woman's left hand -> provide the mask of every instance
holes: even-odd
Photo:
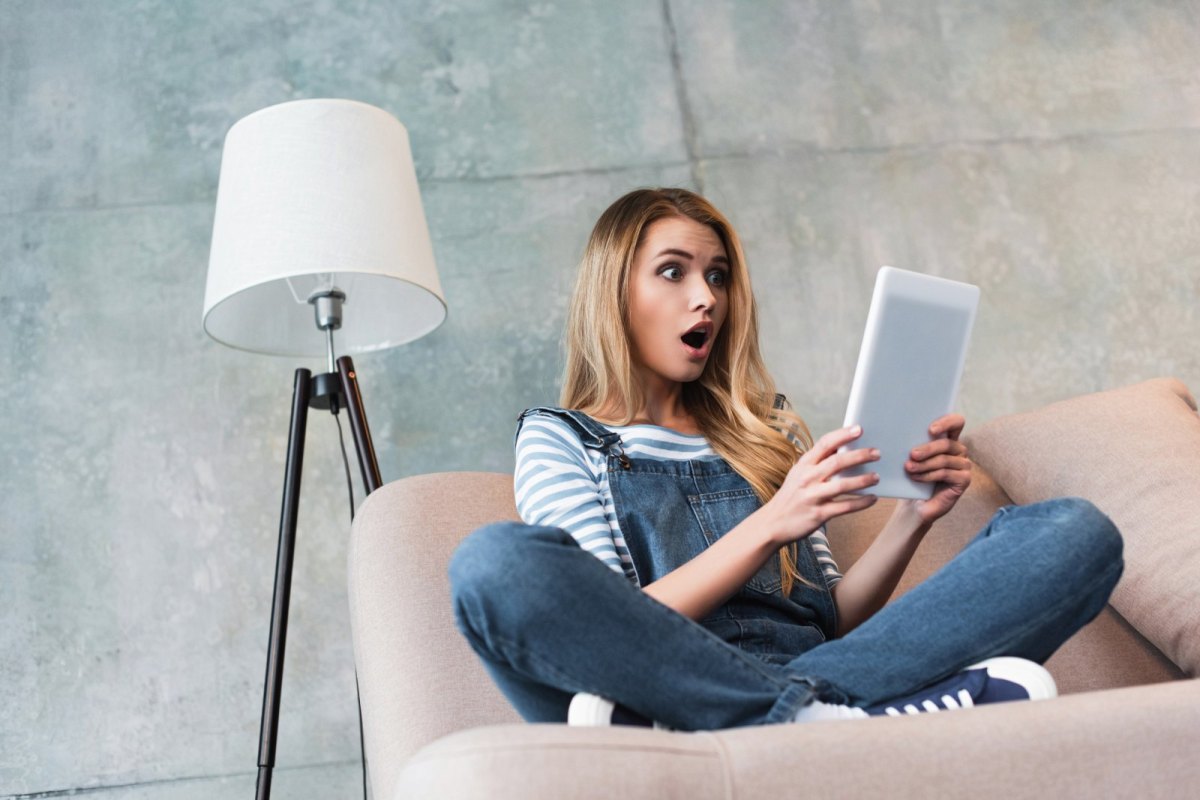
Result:
[[[968,457],[966,447],[958,440],[965,425],[965,418],[957,414],[948,414],[934,421],[930,427],[930,434],[939,438],[911,450],[905,467],[909,477],[915,480],[935,482],[933,495],[927,500],[906,499],[901,501],[914,510],[926,526],[950,511],[970,485],[972,463]]]

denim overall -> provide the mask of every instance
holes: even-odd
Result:
[[[624,453],[620,436],[579,411],[537,406],[522,413],[518,421],[535,412],[549,413],[568,423],[586,447],[606,453],[607,473],[615,510],[640,586],[647,586],[694,558],[762,506],[749,483],[723,460],[666,461],[629,457]],[[836,608],[811,543],[806,537],[796,543],[797,569],[816,589],[794,580],[790,595],[783,597],[779,556],[774,553],[754,576],[722,606],[699,623],[727,642],[763,660],[781,664],[836,636]]]

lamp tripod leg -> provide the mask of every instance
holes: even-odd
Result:
[[[364,489],[364,497],[383,485],[370,432],[365,413],[365,409],[352,359],[348,356],[343,356],[337,359],[336,366],[341,388],[341,393],[344,398],[360,467]]]
[[[295,373],[293,399],[287,451],[279,537],[263,700],[258,761],[259,768],[256,795],[257,800],[269,800],[272,772],[274,766],[292,571],[307,416],[311,389],[311,371],[299,367]]]

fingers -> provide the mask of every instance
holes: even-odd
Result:
[[[944,455],[939,455],[916,460],[910,459],[905,464],[905,468],[912,471],[923,472],[938,468],[961,469],[968,469],[970,465],[970,459],[962,456]]]
[[[879,498],[874,495],[861,495],[848,500],[827,503],[824,507],[829,519],[845,514],[854,512],[869,507],[875,503]]]
[[[849,450],[833,455],[821,462],[816,473],[818,480],[825,481],[831,480],[836,474],[856,465],[877,461],[881,458],[878,449],[862,448],[861,449]]]
[[[838,449],[860,437],[863,433],[858,425],[833,430],[819,438],[810,450],[803,454],[797,462],[797,489],[805,498],[803,502],[814,510],[823,521],[870,506],[878,500],[876,496],[867,494],[857,495],[853,492],[868,489],[879,482],[879,474],[871,472],[839,478],[833,476],[849,467],[877,460],[880,456],[878,450],[862,448],[837,453]],[[842,495],[850,499],[834,501]]]
[[[912,449],[908,457],[915,461],[922,461],[941,454],[946,454],[965,457],[967,453],[967,447],[957,440],[949,439],[939,439]]]
[[[830,454],[835,452],[843,445],[848,443],[861,436],[861,426],[840,428],[825,434],[818,439],[810,449],[801,456],[800,461],[809,464],[816,464],[825,460]]]
[[[868,488],[877,484],[879,480],[878,473],[867,473],[867,474],[829,480],[822,482],[811,487],[814,495],[826,502],[833,498],[859,490]]]
[[[943,469],[937,469],[929,472],[909,475],[914,480],[930,482],[948,482],[958,471]]]
[[[940,456],[921,463],[907,462],[905,468],[911,478],[915,480],[953,482],[956,476],[965,474],[969,476],[971,468],[970,459],[950,456]]]
[[[878,481],[878,474],[873,472],[839,478],[833,476],[850,467],[879,460],[880,454],[877,449],[861,448],[837,453],[836,449],[860,437],[862,433],[860,426],[853,426],[832,431],[823,436],[815,443],[813,448],[801,457],[801,462],[805,462],[807,476],[802,482],[808,484],[813,496],[821,502],[828,502],[831,498],[875,485]]]
[[[947,437],[951,440],[957,440],[962,431],[965,426],[965,418],[961,415],[952,413],[940,417],[932,423],[929,429],[930,435],[937,436],[947,432]]]

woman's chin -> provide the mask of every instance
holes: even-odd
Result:
[[[698,380],[704,372],[708,358],[700,359],[683,358],[671,363],[663,364],[649,367],[648,372],[654,374],[665,380],[680,383],[692,382]]]
[[[677,373],[679,377],[674,379],[680,382],[691,382],[699,379],[703,373],[707,361],[691,362]]]

